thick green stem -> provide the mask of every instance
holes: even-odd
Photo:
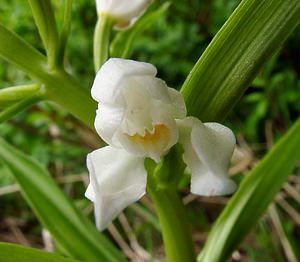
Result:
[[[93,129],[94,127],[94,122],[96,111],[97,106],[96,102],[92,99],[88,88],[83,87],[79,84],[77,80],[62,70],[57,70],[57,71],[41,76],[40,80],[46,85],[45,97],[55,102],[65,108],[71,113],[85,123],[89,127]]]
[[[181,200],[175,188],[160,187],[159,185],[152,175],[148,175],[147,191],[155,205],[158,215],[161,227],[167,260],[169,262],[191,262],[196,261],[191,234],[187,221],[185,209]]]
[[[109,49],[110,37],[114,22],[114,20],[110,17],[106,15],[102,14],[100,14],[96,25],[94,36],[94,59],[95,71],[97,72],[105,61],[108,59],[109,55]]]

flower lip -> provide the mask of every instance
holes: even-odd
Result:
[[[148,146],[153,145],[156,143],[160,143],[163,141],[168,141],[170,136],[170,131],[168,127],[167,127],[163,124],[155,124],[152,130],[145,129],[144,131],[144,135],[142,136],[138,134],[130,135],[125,134],[128,138],[130,140],[135,143],[141,144],[145,146]]]
[[[120,140],[123,147],[131,153],[145,157],[151,157],[154,161],[159,162],[161,156],[165,154],[176,141],[177,140],[176,135],[174,140],[174,135],[170,128],[166,125],[161,123],[162,124],[155,124],[152,129],[153,130],[144,129],[144,134],[142,135],[137,133],[132,135],[125,133],[122,134],[122,138]]]

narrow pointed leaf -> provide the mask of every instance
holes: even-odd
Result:
[[[63,64],[64,54],[65,56],[65,49],[67,44],[69,33],[70,35],[72,12],[73,0],[65,0],[64,3],[64,14],[63,25],[60,34],[60,44],[58,56],[58,62],[59,64]]]
[[[28,0],[31,7],[34,18],[40,34],[42,40],[46,49],[50,67],[56,66],[56,61],[58,52],[59,44],[59,39],[57,27],[53,10],[52,5],[50,0]]]
[[[50,232],[61,248],[69,255],[74,258],[85,261],[124,261],[121,253],[101,234],[97,232],[94,226],[70,201],[58,187],[46,171],[37,163],[29,157],[16,149],[0,138],[0,161],[4,163],[13,173],[18,183],[25,198],[39,219]]]
[[[0,57],[13,64],[18,66],[22,70],[30,75],[35,77],[44,73],[44,68],[46,64],[46,59],[43,55],[13,32],[9,30],[0,23]]]
[[[243,0],[238,7],[215,37],[194,67],[184,84],[182,88],[182,92],[186,101],[189,115],[197,116],[203,121],[222,121],[230,110],[236,104],[258,72],[261,67],[280,47],[300,21],[300,0]]]
[[[13,64],[31,76],[36,82],[44,84],[47,88],[44,88],[44,95],[46,98],[55,102],[66,109],[76,117],[84,122],[88,126],[92,128],[95,116],[96,108],[96,102],[90,97],[89,89],[84,87],[72,76],[62,70],[57,70],[54,72],[48,73],[46,69],[47,67],[47,63],[46,58],[35,49],[13,32],[5,28],[0,22],[0,57],[1,57],[8,62]]]
[[[300,118],[294,125],[254,169],[247,176],[241,184],[239,189],[234,195],[227,206],[218,219],[215,224],[203,251],[197,260],[200,262],[212,262],[227,261],[232,252],[237,248],[243,239],[251,229],[258,221],[274,198],[276,194],[280,189],[292,171],[297,161],[300,161]]]
[[[40,261],[47,262],[74,262],[78,261],[49,253],[41,251],[37,249],[29,248],[13,244],[4,243],[0,243],[0,261],[11,262],[15,262],[19,261],[26,262],[42,262]]]
[[[39,98],[39,95],[34,95],[32,96],[27,98],[21,101],[20,101],[8,106],[8,107],[1,111],[0,112],[0,124],[8,120],[9,120],[19,113],[25,110],[29,107],[36,103],[37,103],[42,100],[40,96]]]
[[[37,94],[39,91],[40,86],[36,84],[32,84],[30,85],[26,85],[10,87],[2,89],[0,89],[0,107],[3,102],[9,102],[21,100],[25,98],[34,94]]]

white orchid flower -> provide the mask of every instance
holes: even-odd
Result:
[[[216,123],[210,123],[204,124],[196,118],[186,118],[186,109],[182,95],[177,91],[168,87],[164,81],[155,77],[157,72],[156,68],[151,64],[122,59],[112,58],[103,65],[97,74],[92,89],[92,96],[99,104],[95,121],[95,127],[99,135],[108,145],[89,154],[87,158],[87,164],[90,176],[90,184],[85,195],[94,202],[97,227],[101,230],[105,228],[125,207],[141,198],[145,194],[147,179],[147,173],[144,166],[144,161],[147,156],[157,162],[166,154],[172,146],[179,142],[183,145],[185,152],[183,156],[187,165],[192,171],[191,192],[201,195],[217,195],[233,193],[235,185],[227,176],[227,169],[235,143],[234,136],[228,128]]]
[[[95,214],[98,228],[103,230],[114,217],[129,204],[136,201],[145,194],[146,184],[146,171],[144,165],[144,158],[149,157],[158,162],[178,140],[178,131],[175,119],[183,119],[186,115],[186,108],[181,94],[177,91],[168,87],[165,82],[155,77],[157,72],[156,68],[150,64],[121,59],[112,58],[105,63],[97,74],[92,89],[92,96],[99,104],[95,121],[95,127],[98,133],[109,146],[97,150],[88,155],[87,160],[91,183],[86,193],[87,197],[95,203]]]
[[[125,27],[129,25],[139,16],[140,16],[147,7],[151,1],[152,0],[96,0],[96,5],[98,14],[101,14],[108,15],[114,18],[117,22],[117,26],[120,28]]]

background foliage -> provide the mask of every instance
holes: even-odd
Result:
[[[236,180],[241,180],[246,173],[267,150],[276,141],[283,135],[300,114],[300,51],[298,47],[300,40],[300,28],[298,27],[283,48],[265,66],[227,120],[226,124],[233,129],[238,138],[239,145],[231,171]],[[54,105],[41,103],[0,126],[0,135],[23,151],[33,156],[49,169],[64,190],[87,214],[91,214],[91,206],[83,196],[87,180],[84,156],[91,150],[100,146],[101,142],[92,132],[82,126],[76,120]],[[153,63],[158,67],[159,75],[172,87],[179,88],[196,61],[208,44],[239,2],[235,0],[191,0],[187,1],[173,0],[169,11],[144,32],[134,43],[132,58]],[[286,253],[290,248],[297,253],[296,247],[300,240],[299,230],[300,224],[300,181],[298,168],[277,198],[275,208],[264,217],[254,231],[242,245],[239,251],[234,254],[234,260],[255,261],[286,261]],[[48,242],[47,238],[40,238],[43,230],[19,193],[14,181],[8,170],[0,166],[0,241],[16,242],[41,248]],[[139,255],[147,258],[148,254],[157,258],[161,255],[157,250],[162,250],[158,224],[152,212],[152,207],[146,198],[139,204],[135,204],[126,211],[126,217],[121,218],[109,235],[130,256],[142,253],[143,249],[136,248],[132,243],[137,239],[147,252]],[[64,61],[69,71],[73,73],[89,88],[94,77],[92,57],[92,49],[93,29],[96,22],[94,1],[74,0],[72,27],[67,49],[68,60]],[[0,21],[43,52],[42,45],[29,8],[27,1],[11,0],[2,0],[0,6]],[[200,249],[212,223],[226,202],[227,198],[215,198],[209,199],[193,198],[183,191],[193,225],[195,242]],[[7,63],[0,61],[0,88],[28,82],[25,75]],[[54,4],[58,20],[62,18],[61,1],[55,0]],[[129,221],[134,234],[130,234],[125,224]],[[288,247],[281,242],[283,238],[288,239]]]

